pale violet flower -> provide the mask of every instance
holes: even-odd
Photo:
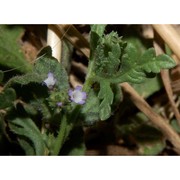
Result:
[[[48,74],[48,78],[43,81],[49,89],[52,89],[56,82],[56,79],[54,78],[54,74],[50,72]]]
[[[78,104],[84,104],[87,97],[87,96],[86,92],[84,92],[82,91],[82,87],[80,86],[75,86],[77,87],[73,90],[69,90],[68,93],[70,97],[70,100]]]
[[[64,104],[62,102],[58,102],[55,104],[59,107],[60,107]]]

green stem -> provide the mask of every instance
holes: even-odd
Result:
[[[60,150],[61,149],[63,144],[65,141],[66,132],[67,124],[67,120],[66,115],[63,115],[62,118],[59,131],[58,135],[56,139],[54,150],[52,154],[53,155],[58,155]]]
[[[88,93],[90,89],[92,84],[93,84],[93,75],[94,77],[93,71],[94,61],[89,61],[88,74],[86,76],[86,80],[83,86],[83,90]]]
[[[81,105],[76,105],[73,111],[68,119],[67,120],[67,115],[63,114],[61,122],[58,135],[56,139],[54,150],[52,155],[58,155],[61,149],[63,144],[66,140],[74,126],[77,122],[81,109]],[[83,85],[83,90],[88,93],[90,89],[93,82],[93,66],[94,62],[92,61],[89,65],[89,69],[84,86]],[[69,118],[69,123],[68,121]]]

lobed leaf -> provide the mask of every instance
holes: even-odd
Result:
[[[45,151],[45,144],[43,140],[42,136],[39,130],[33,121],[29,118],[17,118],[9,122],[9,126],[11,130],[19,136],[20,136],[20,143],[22,146],[23,149],[24,147],[25,152],[32,152],[32,150],[30,151],[28,151],[29,146],[32,146],[30,147],[34,148],[36,156],[37,155],[44,155]],[[24,137],[23,140],[22,142],[22,137]],[[25,146],[23,145],[26,144]],[[27,137],[27,141],[26,139]],[[27,155],[29,155],[28,153]],[[27,142],[24,142],[25,141]]]
[[[101,101],[99,108],[100,108],[100,113],[99,111],[100,118],[101,120],[105,120],[109,118],[111,114],[111,105],[113,101],[114,95],[110,86],[110,83],[106,81],[101,81],[100,84],[100,90],[98,94],[98,97]]]
[[[90,40],[91,54],[95,53],[93,52],[96,48],[98,44],[98,42],[102,36],[103,36],[106,25],[92,25],[91,28]]]
[[[120,60],[125,48],[126,44],[125,41],[124,43],[120,37],[118,37],[118,34],[114,32],[112,32],[109,34],[104,36],[100,39],[96,48],[94,52],[93,60],[95,65],[94,68],[94,70],[97,76],[105,78],[111,78],[113,74],[115,74],[119,69],[121,61]]]
[[[128,45],[125,51],[126,54],[122,57],[122,64],[120,70],[120,71],[117,76],[115,75],[110,81],[113,83],[120,83],[124,82],[137,83],[142,83],[148,75],[156,74],[160,72],[161,69],[173,68],[176,65],[173,59],[168,56],[164,54],[156,57],[154,48],[151,48],[145,51],[141,57],[138,57],[136,51],[135,47],[131,44],[128,44]]]
[[[97,96],[97,92],[94,90],[92,88],[88,94],[88,97],[86,102],[83,106],[81,110],[81,114],[84,120],[86,125],[91,125],[95,122],[99,120],[99,108],[100,102],[98,97]]]

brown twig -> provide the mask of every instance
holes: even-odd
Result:
[[[180,138],[179,136],[172,128],[161,116],[154,112],[152,108],[149,105],[128,83],[122,83],[121,86],[126,93],[127,93],[134,104],[150,119],[153,123],[155,125],[160,129],[167,138],[174,146],[177,153],[180,154]]]

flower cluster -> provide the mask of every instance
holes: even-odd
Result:
[[[73,91],[71,88],[68,92],[68,96],[69,95],[71,101],[81,105],[85,103],[87,96],[86,92],[83,92],[82,90],[82,86],[76,86],[76,87]],[[49,72],[48,75],[48,77],[43,81],[46,86],[50,89],[53,89],[54,85],[55,87],[56,82],[56,78],[55,78],[53,73]],[[61,102],[57,102],[56,106],[57,105],[59,107],[60,107],[64,104]]]

